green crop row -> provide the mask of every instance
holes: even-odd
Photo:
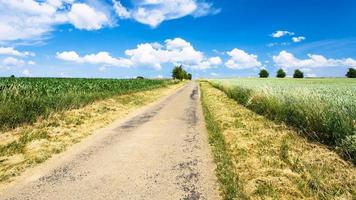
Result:
[[[0,78],[0,130],[5,130],[26,123],[33,123],[40,117],[47,117],[50,113],[67,109],[76,108],[83,106],[94,101],[111,97],[115,95],[127,94],[156,88],[165,86],[174,82],[170,80],[129,79],[122,80],[114,79],[75,79],[53,78]]]
[[[275,121],[283,122],[298,129],[303,134],[312,139],[335,148],[341,154],[356,163],[356,81],[349,79],[306,79],[302,80],[288,79],[271,79],[267,80],[255,79],[224,79],[219,80],[211,80],[212,85],[224,91],[227,95],[248,108]]]

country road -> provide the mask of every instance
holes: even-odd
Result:
[[[135,112],[122,121],[117,122],[87,138],[64,153],[53,158],[27,173],[14,182],[0,194],[0,199],[121,199],[125,200],[132,199],[185,199],[189,200],[204,199],[219,199],[218,185],[214,173],[214,165],[208,144],[199,97],[198,83],[191,82],[167,97]]]

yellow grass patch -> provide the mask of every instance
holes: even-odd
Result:
[[[51,157],[52,155],[63,151],[70,146],[78,142],[98,129],[106,126],[116,120],[124,117],[131,112],[143,106],[153,102],[162,97],[168,94],[183,84],[177,84],[175,85],[170,85],[164,88],[155,89],[150,91],[139,92],[130,94],[117,96],[109,99],[98,101],[84,107],[77,109],[54,113],[46,119],[40,119],[32,125],[23,126],[7,132],[0,133],[0,150],[2,147],[2,155],[0,155],[0,182],[7,182],[11,181],[13,177],[18,175],[26,169],[44,161]]]
[[[239,188],[244,195],[253,199],[356,199],[356,169],[352,164],[343,160],[339,156],[322,145],[310,142],[302,137],[295,131],[282,124],[277,124],[253,112],[238,104],[233,100],[229,98],[221,91],[212,87],[209,83],[202,82],[203,102],[219,126],[221,132],[224,136],[226,144],[230,154],[235,172],[241,185]]]

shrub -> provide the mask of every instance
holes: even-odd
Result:
[[[261,71],[260,69],[259,76],[261,78],[268,78],[269,76],[269,74],[267,70],[266,69],[262,69]]]
[[[283,69],[279,69],[277,72],[277,76],[275,77],[280,78],[285,78],[286,77],[286,73]]]
[[[301,70],[297,69],[294,71],[293,79],[294,78],[304,78],[304,74]]]

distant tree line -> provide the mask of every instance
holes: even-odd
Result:
[[[354,68],[349,68],[347,73],[346,76],[346,77],[351,78],[356,78],[356,69]]]
[[[301,70],[297,69],[294,71],[293,78],[304,78],[304,74]],[[261,69],[259,73],[259,77],[262,78],[268,78],[269,76],[269,72],[265,69]],[[285,78],[287,74],[286,73],[283,69],[279,69],[276,74],[276,77],[279,78]]]
[[[349,68],[347,73],[346,76],[346,77],[351,78],[356,78],[356,69],[352,68]],[[297,69],[294,71],[293,78],[304,78],[304,74],[301,70]],[[269,72],[265,69],[261,69],[259,73],[259,77],[262,78],[268,78],[269,76]],[[276,77],[279,78],[285,78],[287,74],[286,73],[283,69],[279,69],[276,73]]]
[[[192,74],[188,73],[184,70],[182,65],[178,65],[180,66],[175,66],[173,70],[172,71],[172,77],[173,79],[184,80],[182,79],[188,80],[192,80]]]

